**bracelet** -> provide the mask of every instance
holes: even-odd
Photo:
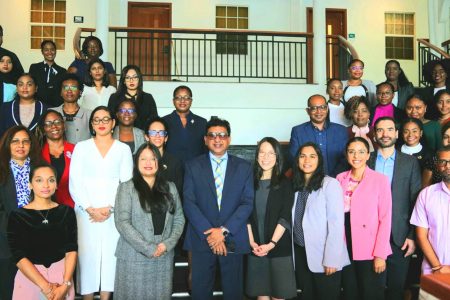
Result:
[[[432,267],[431,269],[433,272],[436,271],[440,270],[443,266],[442,265],[438,265],[440,266]]]
[[[273,243],[275,247],[277,244],[278,243],[272,240],[270,240],[270,243]]]

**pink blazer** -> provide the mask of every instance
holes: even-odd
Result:
[[[392,213],[392,200],[390,184],[388,177],[371,169],[366,167],[363,178],[353,193],[350,206],[350,217],[353,260],[371,260],[375,257],[386,259],[392,252],[390,245],[391,219]],[[340,182],[344,195],[350,178],[351,170],[338,174],[336,179]]]

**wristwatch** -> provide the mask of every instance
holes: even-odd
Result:
[[[114,207],[110,207],[109,210],[110,214],[113,214],[114,212]]]
[[[221,228],[223,236],[226,238],[228,236],[229,232],[230,231],[226,228],[222,226],[219,228]]]

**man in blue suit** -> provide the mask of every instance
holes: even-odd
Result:
[[[184,211],[188,221],[187,231],[183,248],[192,252],[192,299],[204,300],[212,298],[216,266],[220,265],[223,300],[238,300],[243,298],[243,255],[250,252],[247,228],[247,221],[252,211],[254,194],[252,169],[250,164],[244,160],[228,154],[227,150],[231,140],[229,123],[223,119],[213,118],[207,124],[204,139],[206,145],[209,150],[208,154],[201,155],[186,163],[184,183]]]
[[[348,140],[348,133],[346,128],[341,125],[327,121],[328,107],[325,97],[317,94],[309,97],[307,102],[308,106],[306,110],[311,120],[292,128],[290,142],[290,146],[289,150],[291,158],[295,157],[300,146],[307,142],[312,142],[317,144],[323,153],[325,174],[335,177],[340,172],[345,170],[345,159],[344,154],[345,146]]]

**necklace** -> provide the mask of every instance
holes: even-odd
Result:
[[[46,215],[44,216],[41,212],[40,210],[36,210],[42,217],[43,219],[41,223],[44,224],[48,224],[49,222],[47,218],[49,213],[50,209],[48,209]]]

